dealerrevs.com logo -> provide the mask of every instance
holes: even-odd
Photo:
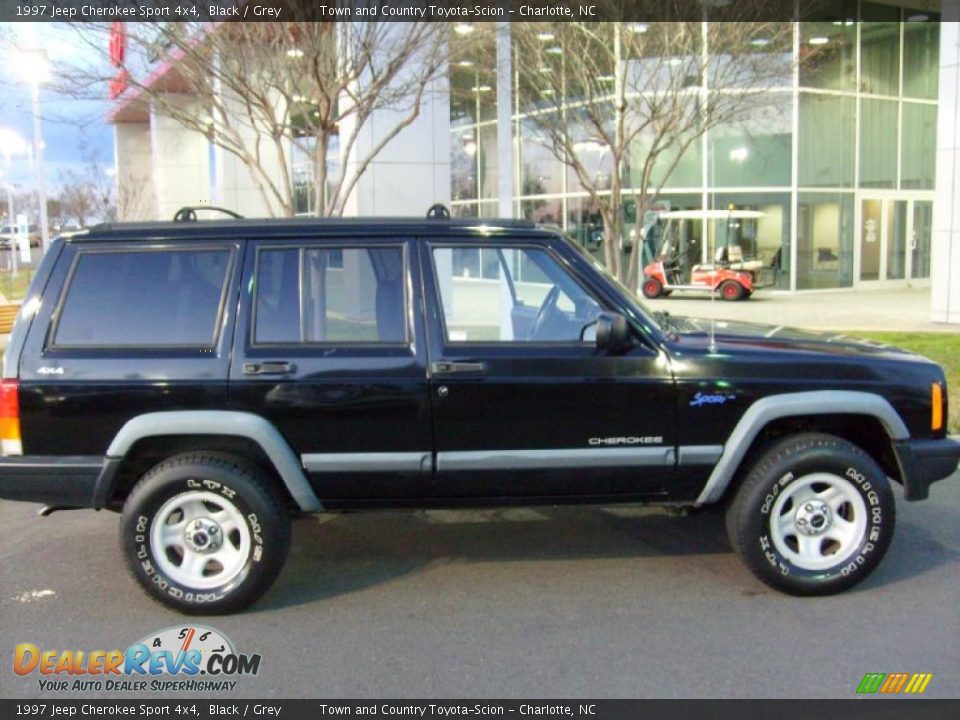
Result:
[[[23,677],[38,675],[39,690],[52,692],[73,691],[122,691],[126,692],[159,691],[165,692],[178,691],[234,691],[239,681],[233,678],[258,675],[262,655],[237,653],[232,642],[220,632],[208,627],[194,625],[171,627],[149,635],[123,650],[72,650],[42,649],[32,643],[17,644],[14,653],[14,673]]]

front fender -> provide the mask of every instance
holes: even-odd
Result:
[[[713,503],[721,499],[753,442],[764,427],[772,421],[783,418],[828,414],[843,414],[866,415],[874,417],[881,423],[891,440],[898,441],[909,438],[909,432],[901,417],[885,398],[875,394],[857,391],[826,390],[773,395],[760,399],[751,405],[734,428],[724,447],[721,457],[696,501],[697,506]]]

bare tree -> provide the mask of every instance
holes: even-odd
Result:
[[[118,193],[115,209],[114,219],[125,221],[139,221],[158,220],[156,209],[155,198],[153,194],[149,176],[143,172],[129,172],[124,175],[123,181],[125,185],[123,191]]]
[[[103,166],[98,153],[92,152],[84,155],[85,165],[81,170],[70,169],[60,174],[58,201],[59,205],[59,219],[64,223],[73,221],[82,228],[93,220],[109,222],[117,219],[117,204],[113,179]]]
[[[289,171],[295,156],[309,161],[313,169],[313,205],[318,215],[338,215],[365,170],[386,145],[418,117],[432,83],[442,75],[449,57],[445,23],[395,23],[371,21],[335,23],[302,22],[193,24],[183,23],[127,23],[125,59],[121,67],[123,92],[205,137],[243,162],[271,215],[289,216],[295,212],[294,183]],[[60,68],[61,90],[83,96],[104,95],[119,71],[101,59],[82,67]],[[76,30],[86,36],[89,46],[105,54],[109,45],[110,24],[76,23]],[[144,58],[154,56],[172,66],[163,78],[151,77]],[[363,135],[374,115],[377,119],[377,141],[367,146]]]
[[[711,129],[736,123],[772,105],[771,87],[789,85],[792,68],[792,24],[780,22],[736,22],[588,23],[566,22],[547,25],[522,23],[512,25],[521,111],[527,113],[536,140],[567,168],[573,184],[579,186],[604,222],[604,259],[609,270],[630,287],[637,288],[641,254],[639,246],[627,253],[623,240],[623,207],[625,196],[635,198],[637,222],[650,210],[684,154]],[[606,12],[616,17],[615,1]]]
[[[36,193],[31,190],[25,190],[17,189],[14,195],[14,202],[15,216],[9,219],[10,224],[16,224],[16,217],[20,215],[25,215],[29,222],[34,222],[38,215],[39,202]],[[3,195],[3,202],[4,207],[6,210],[6,195]]]
[[[95,202],[93,189],[84,177],[74,170],[68,170],[61,174],[59,198],[60,206],[60,220],[66,222],[73,220],[81,227],[85,226],[92,217],[95,209]]]

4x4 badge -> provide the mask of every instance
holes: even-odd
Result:
[[[64,371],[63,367],[58,366],[58,367],[44,366],[37,369],[37,373],[41,375],[63,375]]]

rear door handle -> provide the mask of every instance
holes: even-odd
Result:
[[[276,375],[289,374],[295,371],[295,365],[286,361],[270,361],[259,363],[245,363],[243,367],[243,373],[246,375]]]
[[[431,364],[431,370],[434,375],[466,374],[473,373],[484,373],[487,369],[486,363],[482,362],[457,362],[439,361]]]

